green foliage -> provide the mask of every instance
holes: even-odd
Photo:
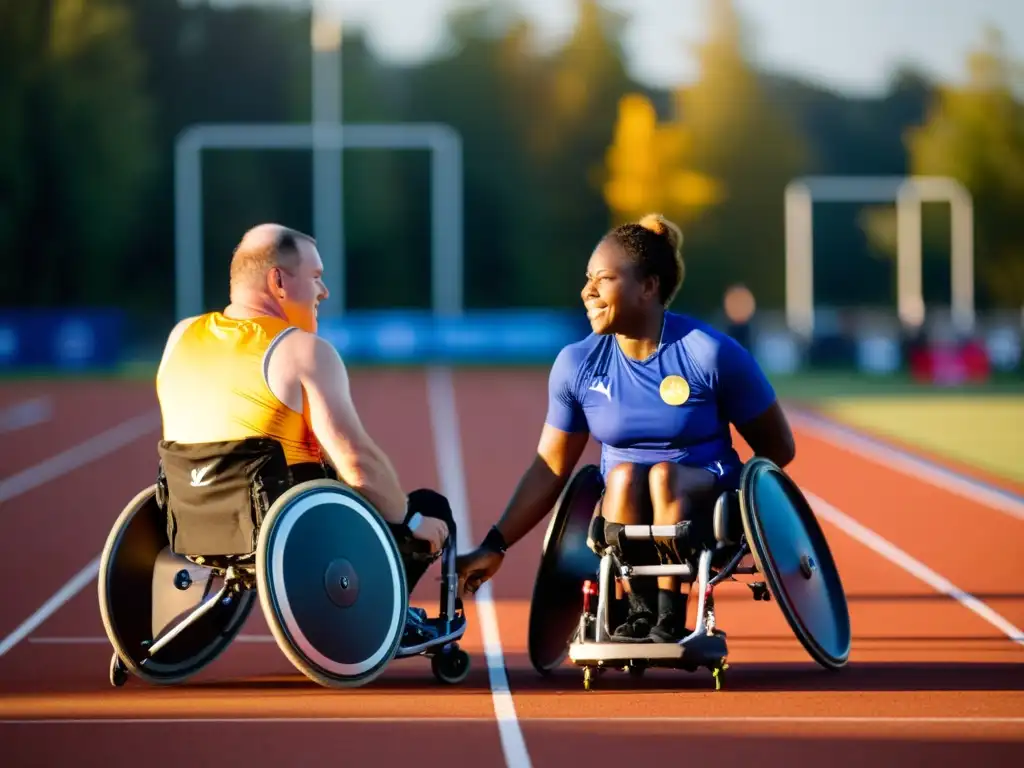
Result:
[[[718,309],[726,285],[745,281],[763,307],[781,306],[784,281],[783,187],[798,173],[952,172],[972,184],[979,224],[979,271],[1000,301],[1020,303],[1020,222],[1013,206],[1022,185],[1019,105],[997,87],[943,91],[924,130],[903,146],[903,131],[925,119],[933,86],[911,71],[899,71],[884,99],[851,99],[796,80],[761,73],[748,59],[749,37],[730,0],[707,0],[713,34],[697,51],[698,82],[672,92],[648,90],[630,76],[619,41],[625,20],[593,0],[577,0],[578,24],[563,45],[541,50],[534,31],[510,3],[467,0],[448,19],[448,44],[437,56],[415,67],[378,61],[362,34],[347,29],[343,44],[343,115],[346,122],[438,122],[452,125],[463,141],[466,305],[578,307],[581,276],[590,251],[609,226],[657,209],[684,225],[687,278],[677,304],[703,315]],[[308,122],[311,113],[309,11],[164,0],[42,0],[0,3],[0,251],[8,270],[0,296],[5,305],[106,303],[128,307],[160,336],[173,315],[174,144],[182,130],[197,122]],[[425,152],[346,151],[343,212],[350,308],[429,305],[431,182]],[[208,306],[227,299],[227,262],[240,233],[258,221],[275,220],[312,231],[311,153],[257,151],[205,154],[202,207]],[[871,248],[854,209],[815,211],[815,283],[822,302],[892,302],[887,261],[868,259]],[[1000,83],[990,66],[978,77]],[[867,231],[885,235],[877,222]]]
[[[748,59],[746,35],[732,0],[710,0],[711,32],[706,43],[697,49],[700,77],[691,87],[681,89],[677,96],[678,118],[691,134],[694,170],[720,184],[721,203],[713,206],[695,223],[687,252],[690,268],[679,301],[709,309],[720,305],[724,291],[730,283],[745,283],[753,292],[760,307],[782,308],[784,301],[785,246],[783,192],[790,179],[811,169],[807,144],[783,110],[769,100],[758,73]]]
[[[152,127],[152,100],[141,86],[145,60],[131,34],[130,15],[124,4],[113,0],[50,0],[46,2],[5,3],[0,14],[0,50],[5,51],[2,69],[7,74],[0,89],[0,180],[6,202],[0,212],[0,251],[9,270],[0,287],[0,302],[8,305],[74,303],[116,303],[127,287],[123,276],[145,215],[137,200],[152,184],[156,153]]]
[[[975,233],[975,266],[979,304],[1017,308],[1024,305],[1024,219],[1019,214],[1019,202],[1024,194],[1024,106],[1019,97],[1023,68],[1008,58],[998,33],[989,31],[979,48],[968,55],[966,84],[939,88],[922,120],[905,130],[909,174],[951,177],[960,181],[972,196]],[[927,272],[949,272],[950,242],[950,218],[948,205],[927,204],[922,217],[922,236]],[[863,218],[863,225],[875,252],[890,259],[896,255],[896,212],[889,206],[870,210]],[[948,277],[941,281],[942,291],[933,291],[931,298],[948,304]]]
[[[1009,60],[998,33],[989,32],[982,46],[968,58],[968,81],[964,87],[943,87],[925,126],[909,131],[907,142],[914,173],[925,175],[944,175],[956,178],[970,190],[974,202],[976,264],[983,288],[997,306],[1016,308],[1024,305],[1024,218],[1020,214],[1020,202],[1024,197],[1024,105],[1017,96],[1024,81],[1022,64]]]
[[[648,211],[660,211],[685,227],[687,279],[677,301],[706,312],[718,306],[729,283],[747,283],[762,306],[781,307],[784,300],[784,264],[783,193],[787,182],[808,168],[806,142],[768,98],[757,72],[747,59],[745,36],[732,0],[713,0],[710,5],[712,23],[707,42],[696,51],[700,72],[697,82],[675,93],[676,115],[658,126],[652,102],[636,95],[622,99],[615,142],[608,154],[607,201],[619,220],[634,220]]]

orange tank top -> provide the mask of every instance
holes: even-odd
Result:
[[[162,415],[164,439],[188,444],[239,440],[251,437],[269,437],[281,442],[288,465],[321,461],[321,450],[304,413],[297,412],[280,401],[268,387],[265,364],[270,349],[289,327],[286,321],[271,317],[236,320],[214,312],[199,317],[189,325],[169,353],[157,376],[157,395]]]

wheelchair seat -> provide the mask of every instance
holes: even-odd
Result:
[[[713,536],[718,549],[732,549],[739,545],[743,532],[742,520],[738,490],[726,490],[719,495],[714,504],[712,514]]]
[[[281,443],[271,438],[248,438],[243,440],[190,444],[163,440],[159,442],[158,504],[167,515],[167,533],[171,551],[201,565],[224,568],[229,565],[254,567],[260,526],[274,502],[286,491],[300,482],[331,477],[323,464],[288,466]]]

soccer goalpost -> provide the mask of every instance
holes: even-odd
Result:
[[[175,305],[177,320],[204,312],[202,188],[202,155],[205,150],[329,149],[428,150],[431,157],[431,285],[432,307],[435,314],[460,315],[463,308],[463,180],[461,136],[449,126],[435,123],[381,124],[207,124],[192,125],[179,135],[175,149]],[[334,278],[340,290],[343,306],[345,290],[343,263]]]
[[[816,202],[895,203],[897,210],[897,274],[898,316],[904,325],[917,328],[924,323],[925,311],[922,287],[922,242],[921,207],[923,202],[948,202],[951,208],[951,300],[952,320],[957,332],[972,333],[975,326],[974,290],[974,245],[973,204],[970,194],[962,184],[952,178],[924,176],[808,176],[795,179],[785,189],[786,270],[786,319],[790,330],[806,339],[811,337],[814,327],[813,252],[812,206]]]

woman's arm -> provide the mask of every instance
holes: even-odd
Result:
[[[784,467],[794,460],[796,448],[792,431],[774,390],[755,358],[741,344],[727,337],[721,344],[718,357],[718,376],[723,416],[734,425],[755,454],[771,460],[780,467]]]
[[[589,434],[585,432],[566,433],[545,423],[535,458],[525,472],[497,524],[492,527],[479,547],[457,558],[457,568],[460,583],[459,592],[475,593],[480,586],[492,578],[501,566],[506,549],[522,539],[551,511],[586,445]]]
[[[585,432],[567,433],[545,424],[541,436],[536,456],[522,477],[496,526],[507,547],[514,545],[534,528],[554,506],[586,446],[589,434]]]
[[[585,414],[573,390],[579,356],[572,347],[567,347],[560,352],[553,365],[548,382],[548,408],[535,456],[524,473],[498,521],[489,531],[479,547],[457,559],[457,567],[462,585],[468,592],[473,592],[496,573],[500,566],[506,549],[520,540],[538,524],[553,507],[585,448],[589,435]]]
[[[751,448],[755,455],[767,458],[781,468],[792,462],[795,457],[795,441],[788,421],[777,399],[763,412],[749,421],[737,426],[737,430]]]

